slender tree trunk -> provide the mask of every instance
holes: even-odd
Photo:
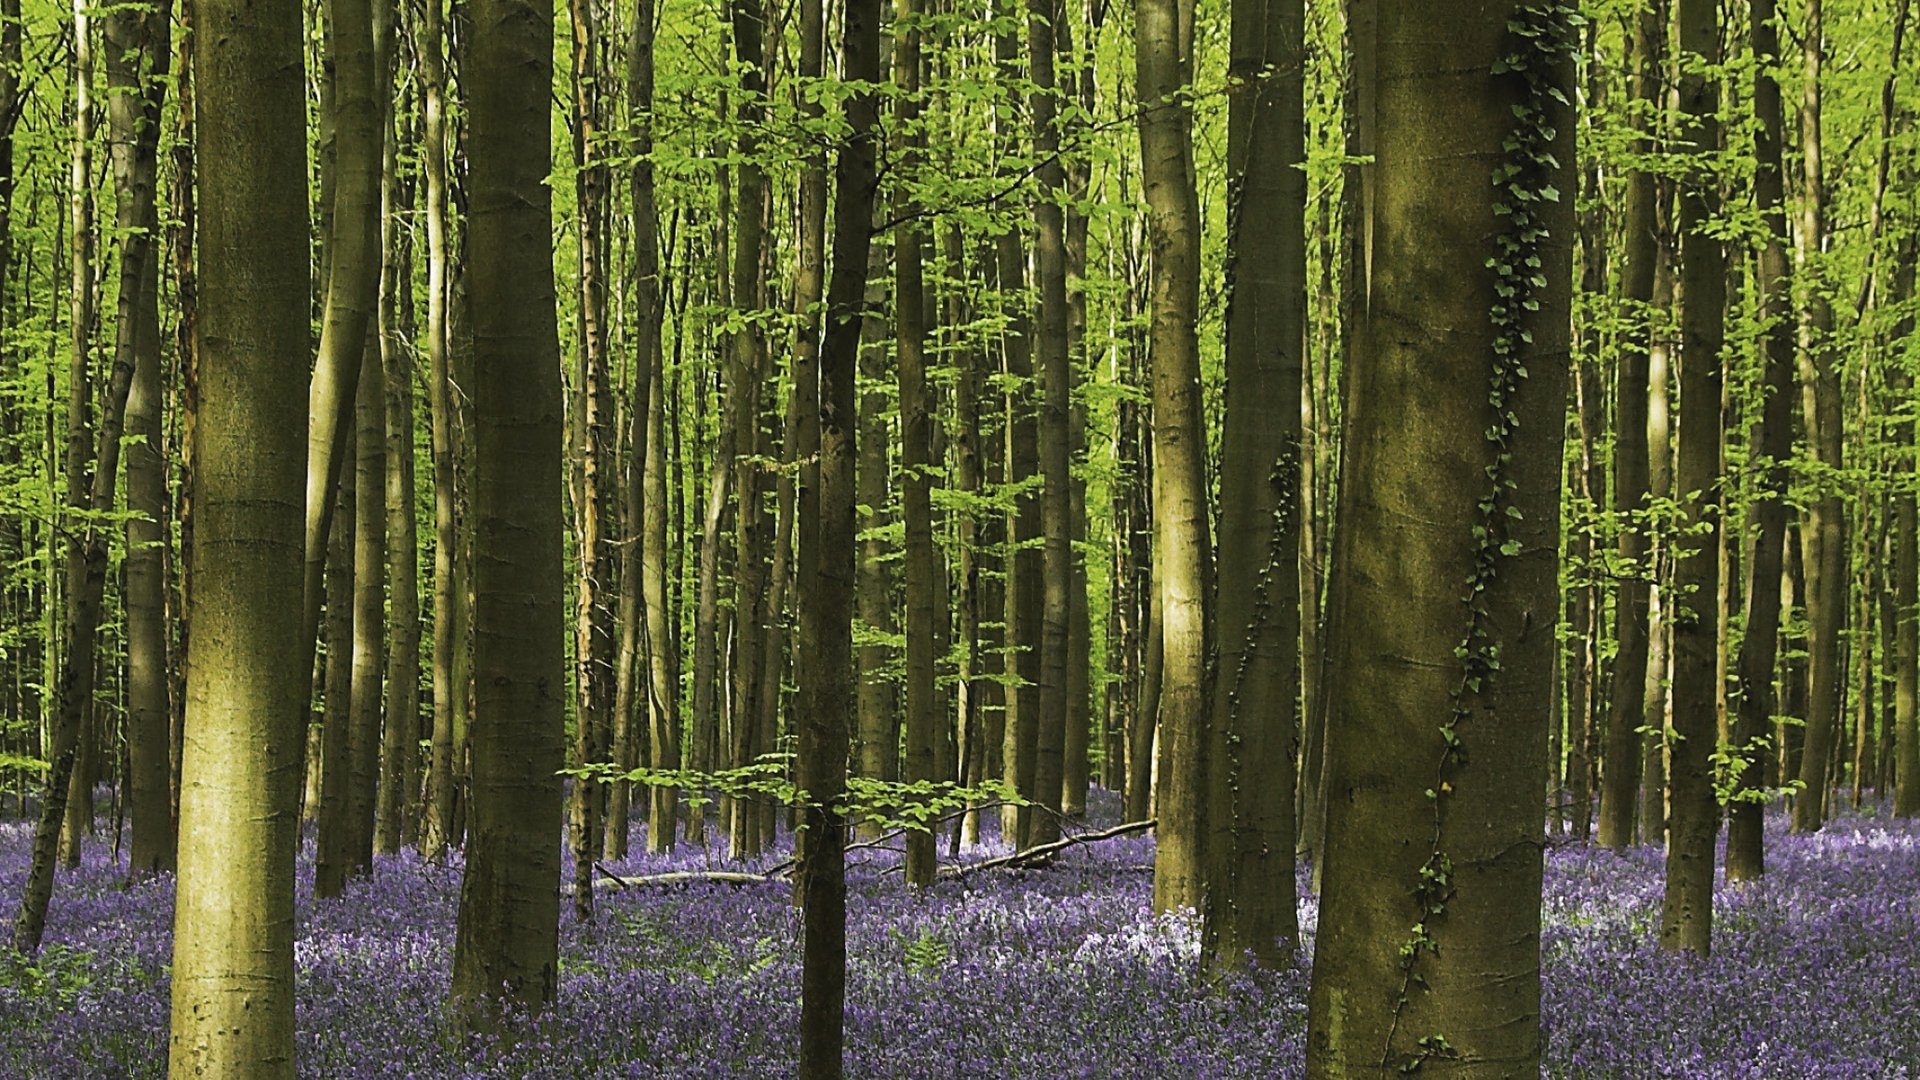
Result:
[[[352,685],[348,719],[347,840],[345,867],[349,876],[370,872],[376,827],[385,662],[385,588],[386,548],[384,379],[374,325],[370,322],[356,399],[357,426],[353,545],[353,582]]]
[[[1719,150],[1719,87],[1706,67],[1720,63],[1718,0],[1679,0],[1679,47],[1683,57],[1680,94],[1686,137],[1697,160],[1681,187],[1679,227],[1682,249],[1683,297],[1679,388],[1680,422],[1675,467],[1676,490],[1683,503],[1685,540],[1675,553],[1673,606],[1669,613],[1673,636],[1673,732],[1669,773],[1670,813],[1665,892],[1659,941],[1662,949],[1708,955],[1711,944],[1715,846],[1719,825],[1713,761],[1717,740],[1719,536],[1724,524],[1715,513],[1722,473],[1721,377],[1726,261],[1721,240],[1706,232],[1719,209],[1717,173],[1706,163]]]
[[[199,279],[207,287],[196,311],[205,335],[199,359],[190,619],[195,631],[188,665],[171,990],[169,1075],[220,1080],[291,1080],[294,1074],[294,868],[309,658],[303,628],[286,616],[303,594],[302,488],[309,332],[309,264],[300,8],[290,0],[196,0],[197,22],[232,30],[195,39],[193,63],[201,204]]]
[[[356,414],[356,396],[369,325],[374,320],[381,258],[379,220],[384,98],[378,91],[372,0],[325,0],[332,53],[330,111],[335,131],[332,193],[321,201],[329,217],[323,263],[325,293],[318,356],[310,386],[306,499],[306,566],[303,635],[309,655],[318,632],[334,492],[339,485]]]
[[[574,500],[575,548],[579,563],[575,595],[574,630],[575,763],[582,766],[604,762],[609,744],[609,674],[612,664],[611,612],[605,599],[612,573],[607,531],[609,484],[603,479],[611,458],[608,445],[611,404],[608,384],[606,287],[602,264],[607,208],[607,173],[599,133],[598,34],[593,0],[568,0],[572,53],[570,69],[575,190],[581,372],[574,416],[578,438]],[[573,909],[577,917],[590,921],[593,916],[593,856],[603,847],[605,784],[580,778],[569,787],[568,810],[573,859]]]
[[[1038,493],[1027,489],[1014,497],[1008,528],[1009,545],[1004,590],[1005,721],[1002,730],[1002,775],[1024,799],[1039,804],[1035,768],[1043,706],[1041,695],[1045,598],[1042,504]],[[1027,257],[1022,230],[1013,229],[996,236],[996,257],[1000,292],[1010,308],[1003,348],[1008,379],[1005,480],[1018,483],[1041,473],[1034,367],[1036,332],[1027,299]],[[1006,30],[995,37],[996,70],[1007,80],[1021,79],[1020,44],[1012,28],[1018,25],[1015,0],[1000,0],[994,8]],[[1028,845],[1035,815],[1027,805],[1002,809],[1002,835],[1017,846]],[[1012,99],[995,111],[996,144],[1002,154],[1018,153],[1020,138]]]
[[[1042,539],[1040,581],[1041,609],[1037,645],[1037,714],[1031,724],[1033,745],[1032,796],[1042,812],[1032,815],[1020,839],[1024,847],[1058,840],[1067,720],[1066,669],[1071,608],[1070,589],[1072,574],[1070,463],[1071,366],[1068,333],[1064,200],[1065,172],[1060,160],[1055,28],[1065,8],[1058,0],[1027,0],[1028,68],[1032,85],[1029,100],[1038,183],[1034,213],[1038,225],[1033,260],[1037,310],[1032,361],[1039,380],[1034,425],[1042,489],[1038,500]]]
[[[319,740],[320,759],[306,763],[308,776],[318,775],[318,793],[314,890],[316,898],[325,899],[339,895],[352,866],[351,789],[351,721],[352,655],[356,607],[352,600],[354,569],[352,540],[357,492],[356,472],[346,472],[334,497],[342,504],[336,508],[331,521],[325,585],[327,593],[324,627],[323,715]],[[346,453],[357,453],[357,433],[345,446]],[[308,790],[313,793],[316,785],[309,779]]]
[[[1647,674],[1638,696],[1642,719],[1640,811],[1638,817],[1639,836],[1642,843],[1664,843],[1667,824],[1666,794],[1671,646],[1670,615],[1672,607],[1671,581],[1664,576],[1670,555],[1664,544],[1651,546],[1646,557],[1649,586]],[[1664,332],[1649,345],[1648,431],[1650,495],[1657,499],[1673,498],[1670,438],[1671,431],[1669,390],[1672,349],[1672,338]],[[1667,230],[1662,226],[1656,256],[1653,311],[1671,311],[1674,299],[1672,253]],[[1662,221],[1669,197],[1661,190],[1655,199]]]
[[[632,242],[635,254],[635,284],[630,447],[626,492],[627,541],[622,572],[620,665],[615,708],[614,757],[623,769],[638,764],[631,746],[643,738],[652,750],[656,767],[678,766],[677,712],[657,730],[651,723],[658,702],[677,701],[677,668],[668,668],[659,653],[664,642],[678,642],[664,626],[664,561],[654,545],[652,525],[665,526],[664,490],[655,491],[652,479],[660,474],[657,430],[662,306],[657,208],[653,167],[654,40],[655,0],[636,0],[628,44],[627,101],[630,115],[629,150],[634,158],[630,180]],[[649,788],[649,841],[671,846],[675,827],[675,800],[671,789]],[[604,854],[612,860],[627,854],[627,787],[617,783],[609,795],[609,834]],[[653,636],[655,599],[661,605],[660,636]],[[659,765],[662,749],[673,750],[671,764]],[[636,655],[646,670],[635,671]]]
[[[904,527],[905,645],[905,757],[900,779],[908,783],[937,780],[935,745],[940,716],[936,694],[935,620],[939,574],[930,497],[933,411],[928,387],[923,262],[925,247],[924,226],[914,217],[894,229],[896,337],[901,423],[902,518]],[[916,0],[898,0],[895,23],[894,80],[903,93],[894,116],[902,132],[901,165],[910,171],[925,163],[925,140],[921,132],[921,4]],[[931,831],[913,831],[907,835],[906,879],[913,886],[930,887],[935,877],[935,838]],[[895,202],[899,218],[912,218],[921,207],[908,197]]]
[[[404,246],[411,233],[395,228],[390,214],[383,216],[388,266],[382,278],[380,361],[384,375],[385,503],[391,630],[386,669],[387,706],[382,738],[380,791],[374,847],[379,854],[393,854],[418,837],[420,814],[416,800],[418,773],[420,650],[418,551],[416,527],[412,325],[412,259]],[[389,127],[383,170],[390,179],[396,172],[397,136]],[[391,179],[386,185],[388,206],[411,205],[410,192],[397,192]],[[383,76],[392,84],[391,60]]]
[[[1309,1009],[1308,1075],[1342,1077],[1535,1075],[1540,1071],[1540,903],[1546,732],[1554,639],[1571,277],[1572,200],[1570,179],[1572,119],[1569,115],[1575,37],[1565,9],[1460,3],[1420,6],[1378,4],[1360,98],[1377,152],[1366,182],[1360,320],[1352,358],[1329,641],[1332,688],[1324,887]]]
[[[856,378],[877,171],[877,100],[873,89],[880,81],[880,0],[843,0],[843,77],[851,83],[845,107],[848,138],[841,142],[836,163],[832,265],[819,370],[819,483],[817,500],[808,500],[801,543],[813,547],[806,564],[813,576],[802,605],[804,634],[813,655],[805,670],[806,698],[799,727],[799,786],[809,794],[802,813],[806,836],[801,867],[800,895],[804,909],[799,1068],[800,1080],[835,1080],[843,1075],[843,1026],[846,971],[846,895],[843,814],[835,807],[844,790],[849,725],[853,715],[852,596],[854,587]]]
[[[1844,501],[1834,479],[1844,466],[1844,437],[1840,380],[1842,360],[1833,337],[1833,318],[1825,258],[1826,194],[1822,163],[1821,80],[1824,52],[1822,0],[1807,0],[1802,38],[1803,86],[1800,113],[1802,168],[1800,224],[1801,272],[1808,282],[1802,327],[1801,358],[1806,431],[1814,460],[1828,472],[1809,506],[1804,533],[1808,621],[1809,685],[1804,752],[1799,777],[1805,787],[1793,805],[1792,825],[1795,832],[1819,830],[1828,815],[1828,765],[1835,746],[1843,695],[1843,650],[1849,602],[1848,558]]]
[[[561,484],[562,408],[549,187],[553,11],[550,0],[473,0],[466,56],[473,75],[469,88],[471,197],[469,294],[474,338],[474,405],[476,424],[474,682],[477,689],[472,737],[471,823],[453,962],[453,998],[471,1006],[495,998],[534,1008],[551,1000],[556,991],[559,857],[554,835],[562,819],[564,686],[563,513]],[[470,1025],[487,1028],[494,1010],[469,1007]]]
[[[128,856],[132,873],[141,875],[174,870],[176,835],[170,794],[171,702],[166,613],[166,462],[162,452],[162,365],[158,301],[159,250],[155,242],[158,143],[170,48],[171,3],[114,10],[105,17],[105,65],[110,93],[107,108],[116,195],[116,231],[120,237],[119,294],[116,317],[116,362],[133,368],[126,414],[126,433],[138,440],[126,446],[128,506],[126,572],[127,666],[128,675],[126,728],[132,827]]]
[[[1754,199],[1768,229],[1758,251],[1755,282],[1764,329],[1763,402],[1756,435],[1758,453],[1748,466],[1756,470],[1756,494],[1749,512],[1756,528],[1749,568],[1742,644],[1738,655],[1734,751],[1737,757],[1734,797],[1728,806],[1727,879],[1754,879],[1764,872],[1763,806],[1758,791],[1768,783],[1772,717],[1781,711],[1774,684],[1781,613],[1781,588],[1787,520],[1785,498],[1792,444],[1794,330],[1789,261],[1786,254],[1787,222],[1783,206],[1783,122],[1779,83],[1772,71],[1780,52],[1773,0],[1756,0],[1750,13],[1751,49],[1758,63],[1753,104],[1759,123],[1755,138]]]
[[[1642,307],[1629,312],[1628,334],[1620,357],[1616,387],[1613,507],[1622,524],[1617,546],[1623,577],[1616,594],[1614,614],[1616,647],[1607,715],[1597,842],[1603,847],[1622,851],[1633,842],[1642,759],[1641,746],[1642,699],[1647,667],[1651,564],[1648,524],[1633,517],[1643,511],[1649,490],[1648,437],[1648,352],[1656,310]],[[1629,304],[1646,305],[1652,302],[1659,241],[1655,201],[1655,179],[1651,171],[1642,168],[1628,173],[1622,294]],[[1666,28],[1661,3],[1639,10],[1633,23],[1631,100],[1655,111],[1663,95],[1661,76]],[[1652,138],[1635,139],[1637,153],[1652,153]]]
[[[423,100],[424,219],[427,242],[427,308],[426,343],[434,497],[433,623],[432,690],[433,719],[428,783],[428,810],[422,834],[423,850],[436,858],[458,841],[453,828],[459,761],[455,753],[456,731],[463,728],[465,696],[454,674],[459,665],[460,607],[455,571],[459,538],[455,481],[454,402],[448,352],[447,145],[442,0],[424,0],[424,16],[416,51],[420,58]]]
[[[1199,906],[1203,897],[1207,716],[1207,601],[1210,567],[1197,327],[1200,231],[1191,131],[1193,0],[1144,0],[1136,10],[1137,98],[1142,104],[1138,125],[1153,257],[1151,310],[1154,474],[1154,585],[1159,594],[1163,663],[1158,704],[1160,728],[1154,908],[1163,911]]]
[[[66,439],[61,462],[68,507],[75,512],[89,509],[93,374],[92,355],[98,303],[94,285],[95,235],[92,167],[94,62],[90,13],[77,1],[72,11],[74,96],[71,104],[73,125],[68,192],[69,286],[69,362]],[[91,719],[100,618],[98,601],[87,611],[86,537],[95,530],[74,513],[66,524],[67,579],[60,594],[69,606],[61,652],[62,682],[71,686],[54,719],[56,729],[70,729],[75,748],[66,780],[68,788],[60,846],[61,861],[70,868],[79,866],[82,840],[93,833],[93,778],[98,739]]]

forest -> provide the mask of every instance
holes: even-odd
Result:
[[[0,1077],[1365,1078],[1920,1077],[1920,1015],[1905,1004],[1920,957],[1920,515],[1915,396],[1920,150],[1908,0],[116,0],[0,0],[0,909]]]

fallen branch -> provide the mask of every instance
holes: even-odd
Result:
[[[1060,852],[1077,845],[1101,841],[1148,830],[1156,826],[1156,818],[1122,824],[1102,831],[1079,834],[1017,852],[972,863],[942,866],[937,875],[944,878],[958,878],[982,870],[1001,868],[1020,868],[1048,862]]]
[[[603,879],[612,883],[619,888],[652,887],[667,887],[709,883],[735,885],[780,883],[781,879],[773,873],[763,874],[734,871],[687,871],[662,873],[628,878],[613,874],[597,862],[595,868]]]

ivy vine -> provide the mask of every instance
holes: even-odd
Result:
[[[1455,774],[1469,760],[1460,729],[1501,670],[1500,648],[1489,631],[1487,596],[1504,560],[1520,555],[1523,545],[1512,533],[1524,516],[1514,501],[1513,446],[1520,424],[1515,401],[1528,374],[1523,355],[1534,339],[1529,321],[1541,308],[1540,296],[1549,286],[1542,255],[1550,233],[1546,205],[1559,202],[1560,192],[1548,181],[1561,168],[1552,148],[1558,136],[1553,113],[1573,107],[1559,81],[1577,48],[1577,30],[1585,21],[1568,0],[1540,0],[1521,6],[1506,24],[1510,47],[1492,66],[1489,74],[1520,79],[1523,90],[1513,108],[1514,126],[1502,145],[1502,158],[1492,173],[1496,221],[1495,251],[1484,264],[1495,273],[1495,300],[1490,310],[1493,361],[1488,390],[1489,421],[1483,434],[1492,458],[1485,470],[1489,484],[1476,506],[1473,562],[1461,595],[1467,623],[1453,654],[1461,666],[1460,681],[1450,692],[1433,785],[1424,792],[1433,814],[1430,850],[1411,889],[1418,915],[1398,953],[1402,979],[1380,1062],[1382,1069],[1393,1065],[1395,1040],[1412,991],[1430,989],[1419,963],[1440,950],[1434,930],[1456,893],[1453,861],[1443,845],[1443,825]],[[1418,1072],[1429,1060],[1458,1060],[1461,1052],[1440,1032],[1422,1036],[1397,1066],[1402,1073]]]

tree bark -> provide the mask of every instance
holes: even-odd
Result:
[[[1828,814],[1828,764],[1835,745],[1842,700],[1843,650],[1849,604],[1848,558],[1844,501],[1837,486],[1837,475],[1844,466],[1844,437],[1840,383],[1842,359],[1833,337],[1833,318],[1825,258],[1826,194],[1822,163],[1821,80],[1824,52],[1822,0],[1807,0],[1802,38],[1803,86],[1799,117],[1802,153],[1800,227],[1801,273],[1808,281],[1801,333],[1801,364],[1804,418],[1813,460],[1827,472],[1808,508],[1804,531],[1809,667],[1808,711],[1799,778],[1805,786],[1793,805],[1792,826],[1796,833],[1821,828]]]
[[[1201,418],[1200,368],[1197,335],[1200,230],[1192,141],[1192,0],[1145,0],[1136,7],[1135,36],[1142,169],[1153,257],[1150,304],[1154,473],[1154,585],[1159,594],[1163,658],[1158,706],[1161,733],[1155,815],[1158,821],[1153,904],[1156,911],[1198,907],[1203,899],[1207,716],[1207,600],[1210,584],[1210,551],[1205,478],[1206,437]]]
[[[305,630],[286,615],[303,597],[303,441],[309,347],[309,259],[300,6],[290,0],[197,0],[196,24],[226,30],[194,38],[193,57],[201,206],[198,316],[203,333],[199,359],[190,618],[195,631],[188,666],[171,989],[169,1075],[223,1080],[291,1080],[294,1074],[294,870],[309,661]]]
[[[559,860],[554,834],[562,819],[564,686],[563,511],[559,463],[563,447],[560,367],[551,248],[550,136],[553,12],[550,0],[473,0],[466,57],[469,63],[470,261],[468,284],[474,339],[475,470],[474,683],[477,689],[472,735],[471,824],[453,962],[452,996],[465,1005],[470,1027],[490,1028],[495,998],[533,1008],[552,1000],[556,990]]]
[[[1349,371],[1348,424],[1330,615],[1329,669],[1340,674],[1331,701],[1324,884],[1309,1010],[1309,1076],[1533,1076],[1540,1070],[1540,904],[1546,733],[1554,642],[1571,280],[1571,109],[1574,37],[1565,9],[1460,2],[1419,7],[1379,4],[1363,70],[1361,123],[1371,129],[1375,154],[1365,186],[1359,320]]]
[[[1674,562],[1673,604],[1668,614],[1673,635],[1673,731],[1669,765],[1670,819],[1660,943],[1663,950],[1692,952],[1703,957],[1710,953],[1713,910],[1714,853],[1720,823],[1712,759],[1717,746],[1719,537],[1724,524],[1716,513],[1722,474],[1721,358],[1724,329],[1726,260],[1720,239],[1706,232],[1719,210],[1718,175],[1709,162],[1719,149],[1718,84],[1702,67],[1720,63],[1718,0],[1679,0],[1679,48],[1683,56],[1680,95],[1685,135],[1695,159],[1681,186],[1679,223],[1683,280],[1679,393],[1680,421],[1675,466],[1676,494],[1684,509]]]
[[[126,734],[132,825],[129,849],[130,870],[135,876],[174,870],[176,835],[171,799],[171,694],[166,616],[167,465],[162,453],[162,388],[158,299],[159,251],[155,242],[158,143],[170,50],[171,3],[146,8],[114,9],[106,15],[104,35],[109,96],[107,111],[116,195],[116,231],[120,237],[119,296],[116,315],[115,360],[134,371],[126,411],[126,434],[137,440],[125,448],[128,509],[125,600],[128,672]]]
[[[1208,845],[1204,948],[1214,968],[1234,968],[1249,961],[1270,968],[1289,962],[1298,933],[1294,883],[1294,748],[1300,679],[1298,546],[1301,513],[1301,406],[1306,320],[1304,49],[1305,7],[1299,0],[1239,0],[1232,11],[1228,151],[1229,241],[1226,402],[1222,450],[1219,571],[1221,578],[1213,634],[1220,651],[1209,737]]]

